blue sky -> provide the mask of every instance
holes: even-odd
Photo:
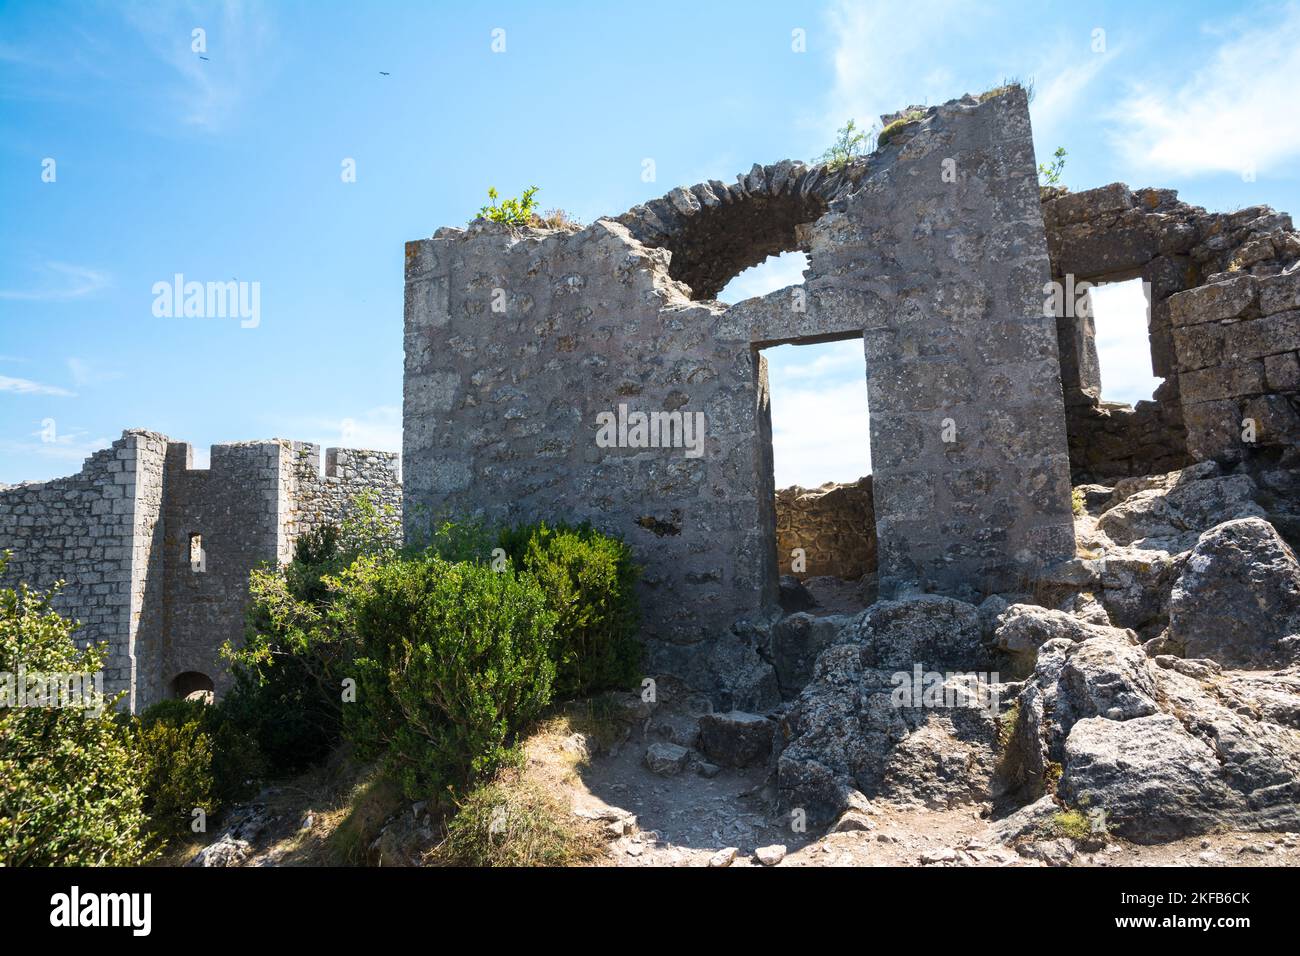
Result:
[[[1300,7],[1293,3],[864,3],[404,3],[318,3],[83,4],[0,1],[0,483],[68,474],[127,427],[149,427],[196,444],[277,436],[370,447],[400,449],[403,242],[471,218],[493,184],[509,196],[536,182],[543,207],[560,206],[584,222],[706,178],[731,179],[753,163],[818,156],[848,116],[865,124],[909,103],[937,103],[1015,76],[1034,81],[1033,119],[1040,158],[1066,145],[1065,183],[1078,190],[1114,181],[1178,188],[1185,200],[1219,210],[1258,203],[1300,211],[1295,165],[1300,139],[1293,80],[1300,75]],[[785,348],[772,357],[778,484],[852,479],[866,467],[860,346]],[[196,281],[258,283],[260,321],[156,316],[153,287],[178,273]],[[798,264],[784,260],[737,279],[728,300],[798,281]],[[1107,382],[1141,376],[1130,327],[1101,358]],[[656,182],[641,179],[646,158],[655,160]],[[355,161],[356,182],[342,181],[345,161]],[[796,29],[806,35],[806,52],[791,49]],[[205,51],[193,50],[194,29],[205,30]],[[505,52],[492,50],[495,29],[504,30]]]

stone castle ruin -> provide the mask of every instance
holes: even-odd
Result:
[[[77,636],[82,643],[107,642],[109,651],[104,680],[106,693],[127,692],[123,705],[134,712],[160,700],[200,691],[223,692],[231,680],[219,651],[225,641],[242,642],[250,571],[266,562],[289,561],[296,538],[322,524],[343,521],[357,496],[367,491],[379,506],[401,507],[397,454],[328,448],[323,474],[318,445],[280,440],[213,445],[209,469],[194,469],[192,446],[146,430],[127,430],[117,442],[90,457],[76,476],[0,488],[0,551],[13,551],[7,578],[43,588],[65,581],[54,607],[82,624]]]
[[[70,478],[0,490],[0,548],[15,552],[8,576],[42,586],[65,579],[61,607],[83,623],[82,636],[111,644],[109,687],[129,690],[131,709],[195,689],[223,689],[220,643],[240,638],[249,570],[261,561],[287,560],[298,534],[340,517],[352,495],[367,489],[400,506],[413,542],[434,516],[481,516],[491,521],[585,520],[628,541],[642,563],[647,669],[716,688],[718,639],[773,608],[794,547],[808,552],[808,574],[871,575],[881,600],[937,595],[977,602],[987,595],[1018,592],[1077,555],[1071,485],[1151,474],[1211,460],[1226,464],[1278,453],[1300,440],[1300,241],[1288,216],[1260,207],[1215,214],[1179,202],[1172,191],[1113,185],[1076,194],[1039,188],[1025,92],[1017,87],[898,113],[878,150],[836,169],[788,161],[683,189],[584,228],[520,229],[481,220],[406,244],[403,478],[395,454],[330,450],[322,475],[316,446],[278,441],[213,446],[211,469],[192,469],[189,445],[133,430]],[[861,339],[874,471],[867,482],[821,493],[776,494],[765,347]],[[1165,380],[1152,400],[1132,408],[1102,401],[1092,319],[1078,297],[1053,291],[1134,278],[1149,282],[1152,371]],[[773,254],[800,249],[810,258],[803,284],[729,306],[713,299],[733,276]],[[833,539],[838,514],[855,524]]]

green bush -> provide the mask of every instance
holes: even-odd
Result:
[[[535,217],[536,201],[535,196],[540,188],[534,185],[524,190],[521,196],[504,199],[498,203],[499,194],[495,187],[490,187],[488,191],[490,204],[481,207],[479,216],[489,221],[521,226],[530,225]]]
[[[596,531],[588,525],[549,527],[543,523],[508,530],[501,535],[501,544],[518,570],[534,575],[557,619],[555,652],[556,673],[555,694],[557,700],[588,696],[608,689],[632,687],[638,679],[643,647],[638,640],[639,610],[636,586],[639,571],[625,542]]]
[[[540,587],[530,576],[494,571],[487,564],[451,563],[429,554],[390,561],[363,558],[341,576],[343,607],[348,627],[361,642],[361,655],[354,663],[357,676],[357,703],[345,709],[345,730],[362,759],[380,758],[412,799],[457,792],[497,767],[517,732],[538,716],[550,700],[555,668],[551,658],[555,618]]]
[[[11,698],[0,704],[0,866],[135,865],[148,859],[141,785],[141,763],[126,725],[108,709],[116,701],[97,699],[95,708],[5,706],[22,703]],[[30,675],[55,673],[94,673],[103,671],[104,648],[77,649],[72,637],[75,626],[52,609],[49,595],[22,586],[0,589],[0,672],[15,676],[21,666]],[[0,555],[0,577],[5,572],[6,557]]]
[[[207,705],[200,702],[166,701],[164,707],[155,706],[144,712],[136,727],[136,745],[143,762],[144,809],[149,818],[149,829],[162,843],[190,832],[193,811],[200,808],[207,816],[214,816],[218,807],[214,792],[212,739],[203,729],[203,710]]]
[[[251,576],[246,638],[242,648],[225,648],[235,683],[220,706],[233,725],[251,735],[271,769],[281,773],[297,772],[320,761],[340,742],[342,730],[342,679],[350,674],[349,663],[355,652],[354,642],[339,627],[332,609],[336,599],[336,576],[361,555],[394,556],[400,536],[395,515],[366,495],[353,500],[350,516],[339,526],[324,525],[299,537],[290,564],[256,569]]]
[[[249,796],[255,783],[265,770],[265,763],[255,741],[229,718],[223,704],[209,705],[200,701],[166,700],[149,707],[141,714],[136,727],[136,746],[144,762],[144,808],[150,819],[149,830],[164,841],[188,834],[196,807],[211,817],[227,805]]]

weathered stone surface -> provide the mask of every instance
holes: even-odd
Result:
[[[1006,590],[1041,560],[1065,559],[1073,550],[1067,455],[1053,323],[1040,314],[1047,259],[1024,92],[1013,88],[998,96],[927,107],[901,140],[836,172],[791,162],[753,168],[732,184],[685,189],[573,232],[476,224],[408,246],[404,490],[410,511],[481,513],[490,521],[585,520],[628,541],[645,570],[642,586],[652,665],[703,668],[728,623],[777,602],[778,567],[772,541],[777,519],[766,438],[770,424],[765,364],[754,349],[781,342],[863,336],[876,472],[872,477],[881,594],[912,590],[965,594]],[[706,425],[700,455],[687,458],[680,447],[597,444],[597,416],[618,414],[621,405],[630,413],[702,414]],[[807,250],[813,263],[802,286],[728,306],[711,299],[740,268],[794,247]],[[979,188],[955,190],[926,173],[943,157],[978,173]],[[957,423],[957,442],[945,442],[935,425],[949,416]]]
[[[755,857],[763,866],[776,866],[784,859],[787,849],[785,845],[771,845],[756,849],[755,853]]]
[[[778,795],[783,807],[804,809],[810,822],[827,826],[866,795],[943,807],[987,798],[996,750],[997,706],[1002,685],[979,685],[979,693],[967,694],[972,684],[943,669],[940,690],[930,701],[915,698],[913,681],[921,676],[909,663],[899,670],[879,669],[866,662],[879,659],[879,647],[850,643],[831,646],[818,658],[813,678],[784,719],[778,740],[786,742],[777,762]],[[955,610],[934,602],[917,602],[912,614],[928,607],[938,622],[953,624]],[[973,625],[961,620],[957,628],[967,630]],[[919,630],[914,620],[908,629]]]
[[[793,613],[808,610],[816,606],[816,600],[810,591],[794,575],[782,575],[779,580],[779,586],[778,603],[784,612]]]
[[[1187,657],[1205,657],[1228,667],[1275,667],[1291,663],[1300,649],[1300,566],[1294,553],[1268,522],[1255,517],[1220,524],[1201,535],[1172,591],[1169,608],[1171,637],[1184,647]]]
[[[1067,805],[1101,813],[1107,830],[1140,842],[1163,840],[1222,826],[1292,830],[1300,819],[1300,731],[1300,674],[1224,674],[1214,662],[1162,657],[1150,661],[1139,647],[1107,635],[1077,642],[1055,640],[1041,646],[1035,672],[1014,702],[1016,721],[993,788],[1000,793],[1014,793],[1031,800],[1042,797],[1051,766],[1059,763],[1059,794]],[[1022,822],[1041,815],[1042,805],[1022,812]],[[1020,822],[1006,825],[1019,831]]]
[[[1052,610],[1034,605],[1017,604],[1009,607],[999,618],[994,637],[995,647],[1013,653],[1036,652],[1040,646],[1050,640],[1063,639],[1076,642],[1095,637],[1113,635],[1125,640],[1135,640],[1129,632],[1116,629],[1106,624],[1092,623],[1072,614],[1059,610]],[[1104,615],[1104,609],[1097,605],[1097,609]]]
[[[1258,491],[1253,479],[1243,474],[1222,477],[1188,478],[1179,472],[1179,477],[1167,486],[1138,490],[1101,515],[1097,527],[1117,544],[1177,551],[1190,547],[1202,531],[1228,520],[1266,514],[1255,501]]]
[[[716,763],[724,767],[741,768],[766,761],[770,755],[775,725],[772,721],[762,716],[738,711],[724,713],[706,714],[699,719],[700,746],[703,753]]]
[[[916,663],[929,670],[976,668],[987,662],[987,654],[983,646],[981,621],[977,607],[961,601],[936,595],[923,595],[898,601],[880,601],[868,608],[849,625],[838,632],[837,642],[861,645],[861,665],[868,668],[910,670]]]
[[[834,642],[842,630],[855,622],[856,618],[840,615],[830,615],[819,617],[804,613],[795,613],[787,616],[773,626],[771,650],[777,680],[784,698],[789,699],[797,695],[810,679],[817,656]]]

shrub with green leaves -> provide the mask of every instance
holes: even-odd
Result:
[[[266,766],[254,739],[231,720],[222,704],[213,705],[191,700],[164,700],[146,709],[136,722],[135,742],[144,764],[145,809],[150,819],[149,830],[163,841],[189,833],[194,809],[202,809],[208,817],[234,802],[249,796]]]
[[[534,575],[556,617],[556,699],[588,696],[605,690],[631,687],[639,678],[643,649],[638,639],[639,607],[636,586],[639,572],[629,547],[622,541],[594,530],[590,525],[548,527],[545,523],[511,529],[501,535],[501,544],[518,570]]]
[[[169,701],[146,711],[136,725],[135,743],[143,762],[144,809],[149,818],[149,829],[162,843],[189,832],[194,810],[198,809],[213,817],[218,809],[212,769],[214,751],[211,737],[203,729],[203,709],[207,706],[201,702]]]
[[[836,139],[820,159],[830,171],[836,171],[843,168],[854,159],[869,151],[871,135],[857,128],[855,120],[849,119],[844,127],[837,131]]]
[[[279,772],[297,772],[323,759],[340,742],[342,730],[342,680],[350,674],[349,666],[356,644],[341,627],[333,610],[336,597],[335,577],[361,555],[394,556],[398,545],[398,524],[391,510],[377,505],[368,495],[354,499],[349,517],[339,526],[324,525],[298,537],[292,561],[287,565],[256,569],[251,575],[247,633],[243,647],[225,649],[236,684],[221,703],[222,711],[235,725],[250,734],[272,769]]]
[[[0,706],[0,866],[137,865],[148,858],[141,781],[141,762],[133,747],[128,727],[108,709],[114,701],[97,700],[104,708]],[[102,672],[105,655],[102,645],[78,650],[72,636],[76,627],[51,608],[50,595],[21,586],[0,589],[0,672],[17,676],[20,667],[30,674]],[[0,555],[0,577],[8,560]],[[4,704],[24,703],[10,698]]]
[[[495,187],[489,187],[488,194],[491,204],[481,207],[479,216],[490,221],[525,227],[533,222],[537,205],[535,197],[540,188],[535,185],[524,190],[520,197],[507,198],[498,202],[499,194]]]
[[[413,558],[385,560],[363,558],[341,575],[340,607],[362,648],[354,664],[357,677],[357,702],[345,708],[345,732],[363,759],[380,758],[412,798],[449,796],[497,768],[518,732],[536,718],[550,701],[555,668],[552,658],[555,618],[538,583],[528,575],[494,571],[488,564],[450,563],[431,553]]]

